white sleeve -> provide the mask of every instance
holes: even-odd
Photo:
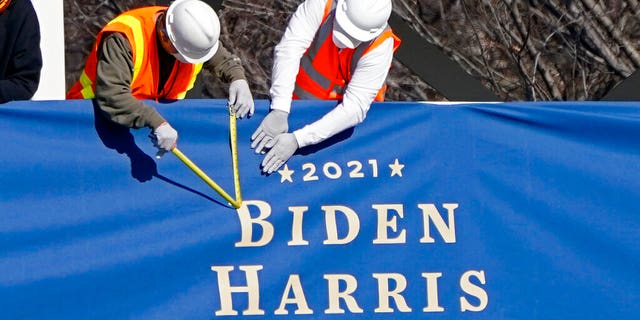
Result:
[[[290,111],[293,91],[295,86],[295,82],[300,64],[300,59],[311,44],[315,35],[321,24],[327,0],[307,0],[300,4],[290,20],[282,38],[274,50],[274,63],[272,69],[272,83],[270,88],[271,108],[288,112]]]
[[[389,38],[365,55],[360,59],[343,96],[343,101],[320,119],[293,132],[300,147],[316,144],[344,130],[357,125],[365,119],[367,113],[379,90],[385,83],[393,57],[393,48],[394,40]]]

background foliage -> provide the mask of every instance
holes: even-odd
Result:
[[[640,6],[637,0],[547,0],[393,0],[395,13],[427,42],[438,47],[462,68],[502,100],[599,100],[613,87],[640,67]],[[273,49],[284,31],[287,21],[301,0],[226,0],[208,2],[217,9],[223,26],[221,38],[226,47],[242,58],[255,98],[268,98]],[[169,0],[64,0],[67,83],[68,89],[78,77],[96,34],[104,24],[121,12],[134,7],[157,4],[166,5]],[[387,100],[415,101],[419,100],[440,101],[447,100],[408,67],[395,58],[388,80]],[[206,97],[226,97],[226,86],[213,77],[205,75],[204,87],[200,89]],[[402,46],[416,44],[404,42]]]

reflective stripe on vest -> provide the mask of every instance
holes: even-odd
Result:
[[[122,15],[117,17],[106,25],[111,26],[116,23],[120,23],[125,25],[129,27],[132,31],[134,37],[133,42],[135,45],[135,50],[133,50],[134,70],[132,79],[131,83],[135,82],[139,74],[145,55],[145,41],[140,20],[132,16],[128,15]]]
[[[79,80],[82,86],[81,93],[83,98],[86,99],[91,99],[95,97],[95,94],[93,90],[93,82],[87,75],[85,70],[84,69]]]

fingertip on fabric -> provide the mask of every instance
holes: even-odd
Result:
[[[253,141],[258,137],[261,132],[261,131],[259,127],[252,135],[250,139]]]

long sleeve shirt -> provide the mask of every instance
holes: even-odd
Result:
[[[357,125],[363,121],[379,89],[383,86],[388,74],[393,56],[393,39],[388,39],[360,59],[343,96],[343,100],[333,109],[320,119],[293,132],[297,140],[299,147],[316,144],[344,130]],[[271,109],[281,110],[286,112],[290,112],[293,91],[300,64],[300,59],[311,44],[317,31],[321,25],[325,6],[327,0],[307,0],[300,4],[291,19],[281,40],[275,48],[275,56],[272,71],[272,82],[270,90],[271,102]]]
[[[131,128],[138,128],[145,127],[156,128],[165,121],[155,108],[139,100],[132,95],[131,86],[134,65],[132,51],[128,41],[121,33],[111,33],[102,40],[98,58],[96,80],[95,99],[99,108],[105,116],[115,122]],[[203,68],[219,77],[223,82],[232,82],[239,79],[245,79],[244,69],[238,57],[232,54],[220,43],[218,50],[210,60],[204,63]],[[164,83],[173,66],[175,59],[161,49],[160,56],[161,69],[160,84]]]
[[[0,103],[16,100],[27,100],[32,98],[37,89],[39,84],[42,65],[42,59],[40,45],[40,30],[37,15],[30,0],[13,0],[4,12],[0,14]]]

